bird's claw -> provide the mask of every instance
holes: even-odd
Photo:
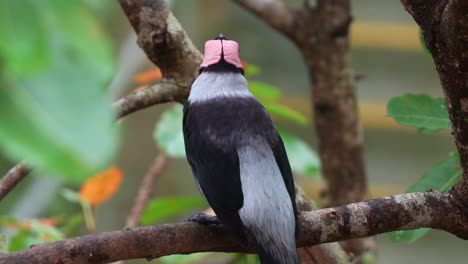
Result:
[[[197,213],[186,219],[186,221],[190,222],[194,222],[205,225],[220,225],[221,223],[217,217],[216,216],[208,215],[204,213]]]

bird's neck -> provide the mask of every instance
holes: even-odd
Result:
[[[240,72],[226,71],[212,71],[205,68],[200,74],[194,82],[192,86],[188,101],[191,103],[197,103],[206,102],[214,100],[249,98],[254,96],[249,92],[246,79],[244,77]]]
[[[222,57],[220,61],[216,63],[203,68],[202,68],[200,72],[222,72],[241,73],[243,76],[244,72],[241,68],[238,68],[232,64],[226,62],[222,54]]]

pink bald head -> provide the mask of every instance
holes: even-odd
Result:
[[[210,40],[205,43],[204,58],[203,63],[202,61],[201,67],[206,67],[218,63],[221,59],[223,53],[224,56],[224,60],[228,63],[240,68],[242,67],[239,55],[238,43],[234,41],[230,40],[222,39],[217,39],[215,40]]]
[[[237,42],[230,40],[222,40],[223,48],[223,52],[225,61],[239,68],[241,68],[242,67],[241,62],[239,55],[239,46]]]

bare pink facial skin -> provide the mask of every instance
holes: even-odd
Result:
[[[223,53],[224,55],[224,60],[229,63],[239,68],[242,67],[240,58],[239,53],[238,43],[234,41],[230,40],[221,40],[210,40],[205,43],[204,59],[200,67],[206,67],[218,63],[221,59]]]

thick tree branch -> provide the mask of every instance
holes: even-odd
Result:
[[[30,173],[30,170],[24,162],[20,162],[6,173],[0,180],[0,202],[18,183]]]
[[[461,163],[464,173],[462,179],[453,189],[453,193],[467,214],[468,212],[468,102],[468,2],[464,0],[434,0],[428,1],[406,0],[400,1],[414,18],[421,28],[423,32],[426,44],[432,54],[441,82],[449,114],[452,124],[452,128],[455,142],[461,158]]]
[[[138,43],[152,62],[160,68],[163,75],[167,80],[172,80],[175,84],[182,92],[177,93],[175,100],[180,102],[184,102],[189,93],[190,87],[194,78],[198,75],[199,66],[202,60],[202,54],[194,46],[177,20],[172,13],[164,0],[119,0],[122,8],[138,36]]]
[[[154,160],[149,170],[145,175],[139,188],[138,194],[135,200],[134,205],[126,221],[126,227],[134,227],[139,225],[140,217],[145,207],[153,195],[155,190],[156,184],[163,170],[166,166],[167,162],[167,157],[163,153],[159,153]]]
[[[302,263],[320,264],[324,263],[331,264],[345,264],[352,263],[351,258],[343,249],[337,241],[333,243],[326,243],[308,247],[303,247],[298,250],[299,255]],[[300,211],[306,211],[306,212],[318,209],[316,205],[304,192],[300,186],[296,185],[295,187],[296,191],[296,199],[297,209]]]
[[[130,228],[119,231],[95,234],[56,242],[37,245],[25,250],[9,254],[0,255],[0,263],[103,263],[126,259],[145,258],[150,259],[172,254],[187,254],[197,252],[252,252],[254,246],[252,241],[249,249],[245,250],[235,243],[221,226],[206,226],[188,222],[162,225],[148,227]],[[298,243],[299,247],[309,246],[353,238],[370,236],[396,230],[404,230],[425,227],[445,230],[464,239],[468,239],[468,220],[457,205],[450,193],[430,192],[397,195],[333,208],[317,210],[300,214],[300,227],[302,231]]]

